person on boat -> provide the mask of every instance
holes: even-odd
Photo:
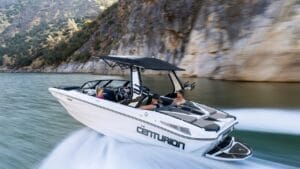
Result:
[[[160,97],[158,94],[154,94],[151,99],[151,100],[150,104],[141,106],[139,108],[146,110],[153,110],[160,107],[159,103]]]
[[[102,88],[97,88],[96,91],[96,97],[100,99],[104,99],[104,89]]]
[[[173,101],[172,105],[177,105],[178,106],[184,104],[186,101],[184,97],[184,91],[182,90],[180,90],[176,92],[176,96],[174,100]]]

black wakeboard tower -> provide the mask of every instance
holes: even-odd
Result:
[[[184,71],[184,69],[178,67],[165,61],[155,58],[142,57],[130,56],[116,56],[110,55],[108,56],[100,56],[99,59],[101,59],[105,61],[108,65],[112,67],[117,66],[121,67],[123,69],[127,69],[132,67],[146,69],[154,70],[159,71]],[[115,63],[111,63],[108,61],[111,61]]]
[[[141,92],[134,92],[136,91],[140,91],[140,86],[142,86],[142,81],[141,76],[140,74],[141,70],[145,70],[164,71],[168,71],[168,74],[173,86],[173,92],[175,93],[176,91],[183,90],[191,90],[195,87],[195,83],[187,83],[182,84],[175,71],[184,71],[184,69],[178,67],[165,61],[155,58],[144,57],[130,56],[122,56],[109,55],[105,56],[101,56],[95,57],[102,60],[109,66],[113,68],[117,66],[121,68],[122,70],[126,69],[130,69],[131,73],[131,86],[133,91],[132,100],[133,100],[141,96]]]

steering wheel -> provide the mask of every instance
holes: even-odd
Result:
[[[130,99],[130,95],[131,97],[130,93],[131,89],[130,91],[130,87],[119,87],[116,92],[115,96],[117,101],[127,100]]]

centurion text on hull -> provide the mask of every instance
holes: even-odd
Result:
[[[110,56],[101,56],[100,58],[111,67],[118,66],[124,69],[130,69],[130,80],[110,79],[95,80],[86,82],[80,87],[54,87],[48,89],[52,94],[76,120],[102,134],[113,137],[120,140],[129,140],[141,143],[154,145],[177,150],[184,152],[197,152],[208,157],[221,160],[244,160],[252,155],[250,148],[239,142],[229,135],[238,122],[235,117],[216,109],[191,101],[187,101],[183,104],[178,106],[170,103],[173,103],[172,93],[181,90],[191,90],[195,85],[191,83],[182,84],[174,71],[182,71],[184,70],[164,61],[153,58]],[[153,95],[150,89],[144,86],[141,77],[141,71],[147,69],[161,71],[166,71],[172,83],[170,94],[160,96],[161,103],[160,107],[154,110],[145,110],[138,108],[142,105],[147,104]],[[94,96],[98,87],[104,89],[104,99],[100,99]]]

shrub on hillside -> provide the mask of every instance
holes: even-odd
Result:
[[[32,63],[32,59],[28,57],[17,57],[14,64],[14,67],[18,67],[16,68],[21,67],[28,66]]]
[[[74,55],[73,58],[74,61],[82,62],[86,62],[91,56],[90,52],[86,50],[84,51]]]

